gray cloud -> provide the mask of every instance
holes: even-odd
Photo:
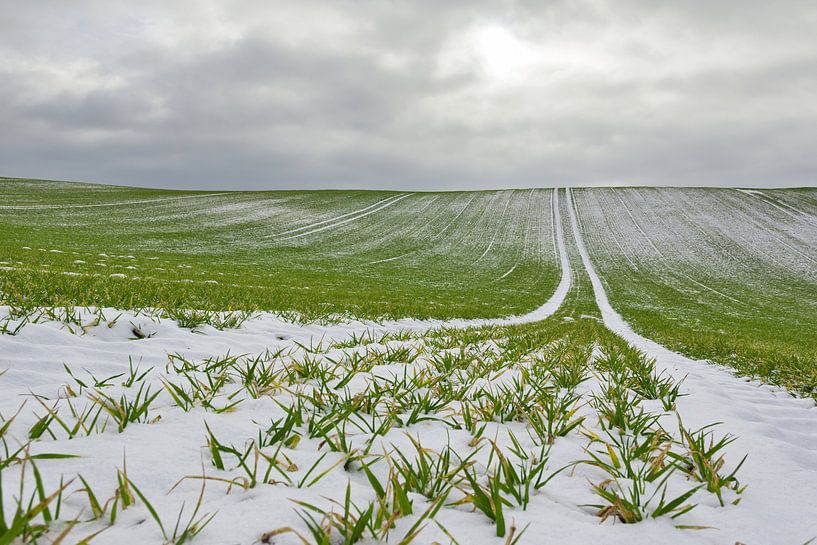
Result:
[[[814,185],[817,181],[817,104],[813,98],[817,89],[817,4],[792,0],[750,6],[743,2],[566,1],[334,2],[143,2],[127,7],[108,2],[64,2],[55,0],[28,3],[0,16],[0,175],[38,177],[171,187],[248,188],[381,187],[415,189],[443,189],[627,183],[670,185]]]

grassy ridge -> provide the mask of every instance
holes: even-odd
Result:
[[[181,192],[24,180],[2,180],[0,215],[0,280],[6,297],[43,305],[72,304],[136,308],[145,306],[162,307],[295,310],[309,317],[341,312],[361,317],[483,317],[522,313],[538,306],[553,290],[559,277],[551,221],[551,190],[406,194],[367,191],[259,192]]]

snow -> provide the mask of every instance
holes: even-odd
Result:
[[[431,237],[431,241],[435,241],[441,238],[451,226],[455,224],[476,197],[476,193],[470,197],[466,203],[448,223],[438,232]],[[394,261],[413,254],[417,252],[416,250],[395,256],[369,262],[369,264],[375,264]]]
[[[558,201],[558,193],[554,192],[553,208],[555,233],[557,244],[561,274],[560,281],[551,297],[541,306],[523,315],[491,320],[453,320],[445,322],[445,325],[453,327],[463,327],[487,325],[511,325],[527,323],[543,320],[552,315],[562,304],[571,286],[572,273],[567,253],[561,220],[560,209]]]
[[[600,522],[593,509],[583,506],[594,501],[587,480],[598,482],[603,476],[597,469],[582,465],[558,475],[541,493],[534,495],[528,510],[510,509],[507,517],[521,527],[532,524],[519,543],[585,544],[724,543],[802,544],[817,534],[817,411],[812,400],[794,399],[784,390],[737,378],[728,369],[688,359],[636,334],[611,305],[582,238],[571,191],[567,191],[569,220],[582,263],[590,278],[605,325],[657,361],[658,368],[683,381],[684,396],[677,403],[686,426],[695,428],[720,420],[722,430],[739,436],[728,448],[727,459],[733,462],[749,454],[739,478],[749,485],[738,505],[719,506],[708,497],[695,497],[700,506],[678,521],[663,518],[629,525]],[[255,354],[347,339],[351,334],[423,331],[440,326],[455,327],[520,324],[546,319],[562,305],[573,279],[559,210],[558,193],[554,193],[554,233],[562,277],[555,291],[542,306],[524,315],[490,320],[423,321],[408,319],[384,323],[350,322],[332,325],[292,324],[271,313],[261,313],[236,330],[220,331],[206,325],[194,331],[183,329],[170,320],[111,309],[81,310],[83,324],[100,311],[106,319],[83,334],[72,333],[61,321],[26,325],[17,336],[0,335],[0,380],[0,414],[7,419],[25,405],[9,431],[21,440],[44,410],[31,395],[47,396],[49,406],[66,394],[66,363],[77,377],[105,377],[128,371],[130,364],[150,371],[147,381],[156,392],[162,380],[175,378],[168,368],[178,356],[194,362],[227,354]],[[61,473],[68,478],[81,473],[102,499],[114,493],[117,471],[126,459],[128,474],[163,516],[165,526],[172,527],[180,506],[195,504],[200,482],[188,479],[171,490],[182,477],[219,474],[209,465],[204,424],[223,442],[241,445],[274,419],[283,417],[283,409],[268,395],[243,401],[235,411],[219,414],[198,407],[183,413],[164,392],[150,415],[156,422],[130,425],[120,434],[113,430],[74,439],[41,440],[33,443],[32,452],[76,453],[80,458],[39,461],[48,491],[57,486]],[[246,491],[237,486],[227,495],[225,483],[207,482],[203,510],[217,517],[193,543],[209,544],[258,543],[263,533],[286,526],[304,528],[293,510],[293,498],[327,507],[326,496],[339,499],[351,479],[356,503],[373,499],[362,475],[334,468],[312,488],[264,484]],[[421,438],[423,446],[438,450],[447,444],[461,452],[469,452],[471,435],[430,420],[388,433],[379,446],[411,451],[408,435]],[[141,504],[121,512],[119,520],[94,539],[93,544],[161,543],[162,537]],[[463,545],[505,544],[486,517],[464,508],[445,508],[437,518]],[[298,480],[324,452],[319,472],[343,462],[342,454],[327,451],[318,440],[304,439],[287,453],[295,465],[291,477]],[[417,373],[426,363],[421,358],[412,365],[379,365],[348,383],[351,392],[361,391],[367,381]],[[552,451],[549,471],[585,456],[586,439],[577,434],[558,439]],[[507,446],[506,429],[525,437],[518,424],[492,424],[485,435]],[[415,543],[450,542],[434,524],[429,524]],[[518,376],[518,368],[482,381],[479,385],[492,389]],[[65,513],[76,513],[88,506],[81,493],[75,493],[65,500]],[[417,517],[398,520],[390,542],[397,542]],[[94,523],[79,528],[69,543],[102,527]],[[292,535],[280,535],[271,543],[299,543]],[[13,468],[2,476],[14,491],[16,483]],[[678,530],[675,523],[708,526],[700,530]],[[126,391],[119,378],[111,389],[112,396]],[[427,505],[420,496],[415,497],[415,514]],[[599,385],[595,378],[581,387],[590,392]],[[672,484],[682,490],[685,484],[679,474]],[[399,347],[401,343],[393,341],[373,348]],[[134,340],[135,328],[148,338]],[[280,391],[274,399],[286,400],[288,394]],[[484,466],[486,451],[475,459]],[[0,307],[0,319],[10,311]]]
[[[347,217],[356,215],[367,211],[389,201],[393,200],[398,196],[391,196],[380,200],[369,206],[324,220],[307,224],[300,227],[277,233],[269,236],[277,237],[286,235],[300,231],[306,230],[323,225],[327,223],[333,223]]]
[[[505,224],[504,219],[513,196],[513,192],[511,192],[500,217],[499,222],[495,231],[488,245],[484,251],[475,262],[476,263],[482,260],[490,251],[500,231]]]
[[[512,267],[501,276],[497,279],[500,280],[508,276],[515,270],[518,265],[516,264]]]
[[[318,223],[306,226],[302,229],[309,229],[307,230],[278,239],[285,240],[298,238],[344,225],[380,211],[411,195],[407,193],[379,202],[373,205],[377,207],[368,207],[357,212],[363,212],[348,218],[338,221],[340,217],[332,219],[327,225],[317,227]],[[301,231],[301,229],[297,229],[292,231]],[[328,223],[326,222],[318,222],[321,223]]]
[[[0,205],[0,209],[5,210],[30,210],[63,209],[90,208],[125,206],[144,204],[151,204],[168,202],[191,199],[197,199],[225,195],[230,193],[212,193],[200,195],[193,195],[153,199],[100,203],[78,204],[51,204],[47,205],[43,204],[31,205]]]
[[[570,218],[575,238],[584,266],[590,277],[596,299],[605,325],[632,345],[655,359],[658,366],[678,379],[683,378],[687,396],[679,399],[678,406],[688,426],[702,426],[716,419],[739,438],[729,448],[733,453],[748,452],[749,456],[741,471],[743,479],[750,484],[739,506],[720,511],[714,524],[723,543],[803,543],[817,536],[817,497],[813,492],[817,487],[817,410],[812,399],[795,399],[783,389],[738,378],[727,368],[689,359],[637,334],[611,306],[601,281],[593,266],[579,229],[571,195]],[[707,542],[708,532],[701,532],[701,541]]]

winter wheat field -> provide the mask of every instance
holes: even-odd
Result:
[[[817,190],[606,188],[427,193],[354,191],[270,192],[179,192],[3,178],[0,187],[0,450],[1,494],[0,543],[395,544],[806,544],[817,534]]]

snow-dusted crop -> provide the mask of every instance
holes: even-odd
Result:
[[[323,544],[756,543],[805,543],[814,538],[817,426],[813,399],[735,376],[734,371],[670,351],[649,336],[692,354],[710,350],[740,370],[799,388],[802,394],[814,372],[803,318],[814,304],[811,260],[815,199],[810,192],[667,190],[523,190],[464,193],[306,192],[200,194],[7,182],[0,222],[9,236],[0,243],[0,543]],[[106,217],[110,235],[88,228]],[[765,329],[772,319],[785,326],[783,332]]]

